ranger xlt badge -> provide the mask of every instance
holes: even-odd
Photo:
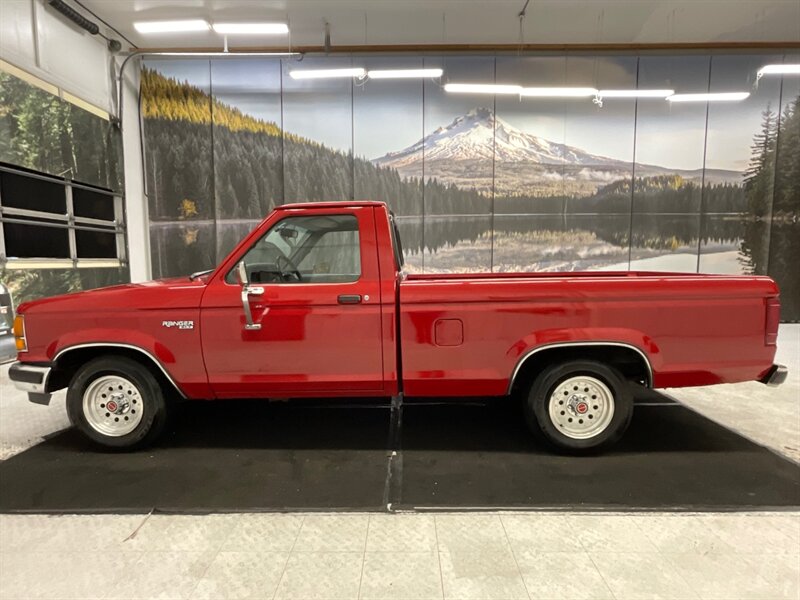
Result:
[[[190,320],[177,320],[179,321],[171,320],[162,320],[162,326],[166,328],[171,328],[176,327],[180,329],[186,329],[190,330],[194,328],[194,321]]]

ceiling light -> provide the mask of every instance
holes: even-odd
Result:
[[[442,76],[443,70],[439,68],[430,68],[426,69],[404,69],[382,70],[369,70],[367,74],[370,79],[382,79],[405,78],[436,78]]]
[[[207,31],[210,27],[208,23],[204,20],[176,20],[172,21],[156,21],[136,22],[133,24],[135,29],[140,33],[146,34],[151,33],[169,33],[184,32]]]
[[[675,94],[667,97],[666,99],[671,102],[701,102],[724,101],[739,101],[748,98],[750,94],[749,92],[724,92],[722,93],[703,93],[681,94]]]
[[[213,23],[212,27],[215,32],[222,34],[286,34],[289,32],[288,25],[284,23]]]
[[[449,83],[444,85],[445,92],[458,93],[496,94],[519,94],[522,90],[521,86],[515,85],[481,84],[457,83]]]
[[[292,79],[309,79],[332,78],[352,78],[350,77],[363,78],[366,74],[365,68],[342,68],[340,69],[303,70],[293,70],[288,73]]]
[[[790,74],[800,74],[800,64],[770,64],[772,65],[767,65],[758,70],[757,75],[760,79],[763,75],[779,74],[783,75]]]
[[[575,87],[529,87],[521,89],[520,96],[531,97],[586,97],[598,95],[598,90],[593,88]]]
[[[601,90],[596,94],[603,98],[665,98],[674,94],[674,90],[664,89],[638,89],[634,90]]]

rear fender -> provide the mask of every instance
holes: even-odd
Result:
[[[576,347],[585,346],[595,348],[605,346],[628,348],[641,356],[648,370],[648,387],[652,387],[657,372],[662,362],[661,352],[655,342],[640,331],[623,328],[580,328],[578,329],[553,329],[537,331],[522,338],[513,345],[508,353],[515,361],[515,366],[509,380],[508,391],[512,389],[517,375],[527,360],[542,351],[562,347]]]

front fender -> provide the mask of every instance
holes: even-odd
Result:
[[[71,351],[90,348],[123,348],[136,351],[148,357],[163,373],[185,398],[212,398],[203,359],[198,328],[183,329],[173,326],[164,326],[163,323],[174,323],[168,320],[162,322],[155,314],[147,319],[149,331],[141,321],[135,325],[122,324],[118,327],[79,328],[62,331],[46,348],[47,359],[51,362],[56,362]],[[185,321],[198,323],[199,319]]]

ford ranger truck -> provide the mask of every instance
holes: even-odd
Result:
[[[10,367],[9,378],[35,402],[46,404],[54,391],[67,387],[67,408],[72,424],[92,440],[107,447],[134,449],[153,442],[162,430],[170,407],[177,400],[324,397],[435,397],[459,399],[518,395],[531,433],[560,450],[579,454],[608,447],[622,436],[631,420],[635,387],[666,388],[758,380],[774,386],[786,378],[786,367],[774,364],[780,307],[777,286],[769,277],[635,272],[405,274],[398,230],[386,205],[378,202],[287,204],[275,210],[214,269],[187,277],[116,286],[22,303],[14,327],[19,360]]]

